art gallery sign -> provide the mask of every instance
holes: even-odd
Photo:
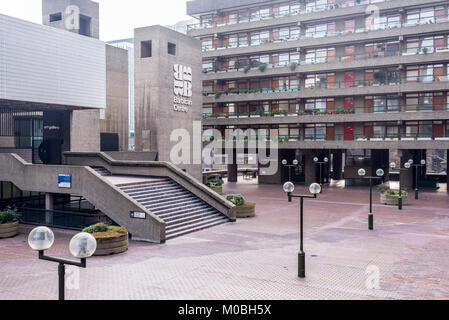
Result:
[[[175,64],[174,67],[174,111],[179,112],[183,112],[188,113],[189,109],[193,104],[192,99],[192,68],[184,66],[179,64]]]

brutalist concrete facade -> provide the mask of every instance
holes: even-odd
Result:
[[[199,41],[185,35],[160,26],[147,27],[135,29],[134,37],[135,49],[135,117],[136,121],[135,138],[136,151],[147,152],[158,152],[158,161],[174,161],[176,165],[201,181],[201,126],[202,110],[201,47]],[[184,143],[186,160],[181,163],[176,163],[171,154],[175,147],[179,146],[178,135],[181,130],[188,134]],[[197,130],[193,130],[195,123]]]
[[[349,150],[370,150],[373,170],[381,167],[388,172],[388,159],[383,153],[395,150],[404,155],[402,161],[411,156],[418,162],[419,155],[430,149],[446,150],[449,145],[449,26],[448,17],[449,9],[447,1],[423,0],[347,1],[303,1],[233,0],[227,1],[193,0],[187,2],[187,14],[199,19],[199,23],[190,27],[188,34],[203,41],[203,83],[205,88],[204,107],[213,114],[206,114],[203,123],[205,129],[218,129],[224,134],[226,130],[236,128],[288,132],[280,141],[279,163],[282,159],[293,160],[295,150],[307,168],[304,179],[308,182],[318,179],[312,157],[330,156],[334,167],[340,168],[341,154]],[[442,73],[435,71],[432,81],[410,80],[408,70],[415,66],[441,66]],[[381,112],[375,111],[369,99],[395,97],[399,103],[399,110]],[[400,79],[395,83],[370,82],[367,73],[394,71]],[[428,108],[421,99],[418,104],[421,112],[410,112],[408,97],[416,95],[437,97]],[[306,109],[306,103],[324,98],[332,101],[322,113]],[[315,125],[327,126],[324,138],[306,138],[305,129]],[[283,171],[271,177],[261,177],[258,182],[277,183],[284,182],[288,175]],[[409,134],[415,122],[420,127],[424,122],[432,127],[430,134]],[[281,77],[298,84],[286,89],[272,84]],[[324,58],[310,58],[310,53],[324,49],[334,52]],[[279,101],[299,106],[278,115]],[[310,76],[324,77],[326,84],[311,85],[306,83]],[[371,129],[384,125],[385,133],[381,138],[375,137]],[[346,165],[345,177],[358,178],[357,173]],[[276,54],[289,56],[290,60],[283,64],[276,60]],[[320,36],[313,27],[325,25],[326,34]],[[388,126],[397,127],[397,135],[388,133]],[[261,109],[262,104],[270,106],[262,112],[253,110],[254,106]],[[425,44],[424,38],[432,39],[430,47]],[[374,46],[373,55],[369,54],[367,46]],[[347,98],[352,99],[352,108],[346,105]],[[424,12],[432,12],[432,17],[425,18]],[[408,172],[404,181],[412,182]],[[292,131],[301,133],[296,137],[291,135]],[[411,45],[417,38],[418,48]],[[264,69],[259,69],[258,64],[266,64]],[[263,87],[261,79],[270,84]],[[439,45],[435,39],[444,39]],[[412,17],[418,12],[418,20]],[[341,112],[349,107],[350,112]],[[289,35],[279,36],[283,32]]]

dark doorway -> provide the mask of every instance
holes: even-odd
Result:
[[[101,147],[101,151],[104,152],[108,152],[119,151],[119,135],[116,133],[101,133],[100,135]]]

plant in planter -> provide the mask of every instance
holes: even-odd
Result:
[[[383,186],[379,186],[378,189],[381,195],[381,203],[388,205],[392,205],[397,206],[399,202],[399,192],[387,188]],[[406,191],[402,191],[402,197],[403,205],[406,205],[408,202],[408,194]]]
[[[258,68],[260,72],[264,72],[266,70],[267,66],[267,64],[260,64]]]
[[[254,217],[255,215],[255,207],[256,203],[254,202],[249,202],[245,200],[243,196],[239,194],[235,195],[236,194],[231,194],[226,196],[226,199],[236,205],[236,217],[239,218],[245,218]]]
[[[289,67],[291,71],[293,71],[297,68],[298,64],[299,63],[293,62],[291,63],[290,63]]]
[[[91,234],[97,241],[97,248],[93,256],[103,256],[122,253],[128,250],[129,237],[127,229],[123,227],[106,225],[107,224],[99,223],[83,229],[83,231]]]
[[[427,47],[423,47],[422,50],[423,53],[426,54],[428,53],[428,48]]]
[[[215,99],[219,99],[221,97],[222,93],[220,92],[216,92],[215,95]]]
[[[248,64],[247,66],[244,67],[243,70],[245,74],[249,72],[251,68]]]
[[[8,238],[16,236],[19,232],[19,222],[18,220],[19,216],[18,212],[16,208],[12,209],[11,207],[7,207],[4,211],[0,211],[0,239],[4,238]]]
[[[222,189],[223,183],[221,179],[215,179],[207,182],[206,185],[208,187],[217,193],[221,195],[222,193]]]

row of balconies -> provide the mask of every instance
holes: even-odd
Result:
[[[286,50],[298,50],[304,48],[322,47],[326,45],[331,45],[357,43],[361,41],[380,41],[383,39],[395,39],[402,40],[405,36],[410,36],[426,34],[435,34],[449,30],[448,16],[444,16],[439,23],[426,23],[422,24],[418,23],[406,23],[386,29],[380,28],[373,26],[357,29],[352,32],[345,30],[337,31],[329,33],[307,34],[294,38],[274,41],[265,41],[252,46],[248,45],[233,47],[226,46],[213,48],[204,48],[203,59],[210,59],[215,57],[234,56],[249,54],[263,53]]]
[[[421,47],[407,48],[393,52],[380,52],[337,55],[312,58],[306,58],[304,54],[299,60],[290,60],[275,64],[268,64],[259,62],[235,64],[234,66],[223,67],[223,63],[213,62],[211,68],[203,68],[203,80],[228,79],[258,76],[262,73],[269,75],[277,75],[297,73],[328,71],[369,67],[374,63],[378,66],[399,65],[422,63],[433,63],[449,60],[449,45],[436,48]]]
[[[304,84],[300,85],[296,84],[283,87],[272,87],[248,89],[231,89],[215,91],[207,91],[203,92],[204,97],[203,104],[212,104],[216,102],[237,102],[267,100],[284,100],[302,98],[329,97],[344,96],[369,95],[395,94],[408,92],[435,91],[442,91],[448,89],[449,76],[426,76],[424,77],[405,77],[396,79],[384,80],[362,80],[340,81],[327,81],[322,79],[313,83]]]

